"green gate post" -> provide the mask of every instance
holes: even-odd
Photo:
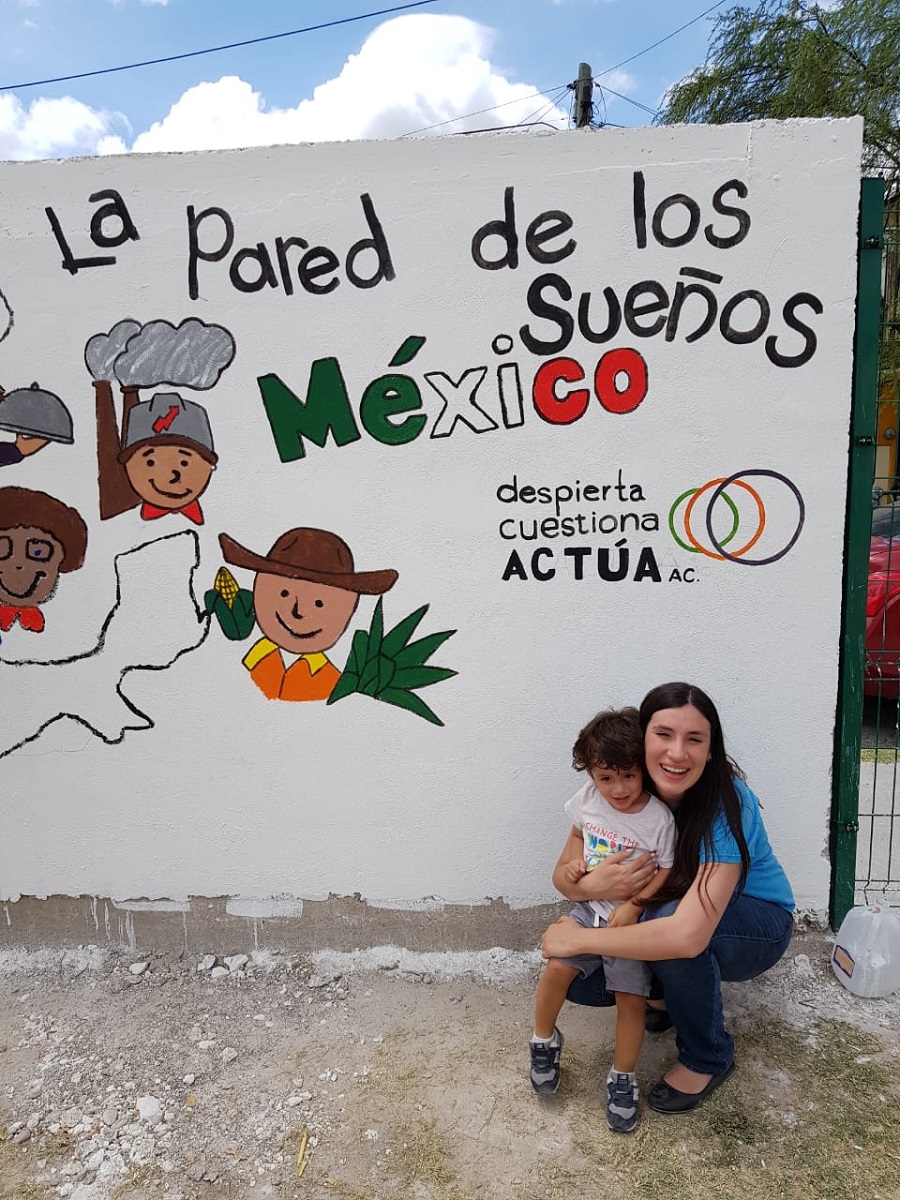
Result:
[[[857,301],[844,570],[844,599],[842,617],[838,701],[833,768],[833,789],[830,840],[832,868],[830,922],[836,929],[854,903],[855,888],[865,644],[865,616],[877,415],[884,205],[884,183],[879,179],[864,179],[861,188]]]

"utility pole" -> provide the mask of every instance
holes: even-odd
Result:
[[[579,67],[578,78],[572,86],[575,93],[575,120],[576,128],[590,127],[593,114],[593,105],[592,101],[593,85],[592,71],[589,64],[581,63]]]

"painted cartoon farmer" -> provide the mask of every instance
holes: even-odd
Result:
[[[38,633],[44,629],[44,617],[39,608],[54,595],[60,574],[74,571],[82,566],[87,545],[87,528],[79,513],[73,508],[42,492],[16,487],[0,488],[0,631],[7,632],[17,620],[23,629]]]
[[[198,526],[205,522],[198,499],[207,488],[218,461],[206,408],[173,392],[162,392],[127,408],[121,445],[116,431],[114,412],[111,421],[98,422],[98,455],[102,519],[112,516],[141,504],[141,517],[146,521],[172,514],[180,514]]]
[[[360,595],[382,595],[393,586],[399,575],[394,569],[356,573],[351,549],[335,533],[313,528],[293,528],[278,538],[265,557],[247,550],[225,533],[218,536],[224,558],[230,564],[256,572],[251,607],[263,636],[242,659],[255,684],[268,698],[291,701],[328,700],[342,674],[325,655],[345,631],[357,607]]]

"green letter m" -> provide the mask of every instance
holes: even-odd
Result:
[[[303,458],[305,453],[303,437],[323,449],[330,431],[337,445],[342,446],[359,439],[360,435],[350,406],[346,388],[337,358],[331,357],[313,361],[311,368],[306,400],[301,400],[274,373],[258,377],[260,392],[281,462],[288,462]]]

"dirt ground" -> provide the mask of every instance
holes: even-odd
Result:
[[[858,1000],[833,979],[825,935],[800,931],[782,964],[762,980],[726,988],[727,1011],[737,1040],[739,1071],[701,1110],[670,1118],[645,1109],[635,1135],[615,1135],[606,1128],[602,1089],[611,1054],[612,1014],[567,1006],[560,1021],[566,1035],[563,1085],[551,1101],[534,1098],[526,1075],[537,957],[498,951],[477,954],[418,955],[394,948],[302,959],[259,954],[226,960],[135,959],[86,947],[64,953],[0,954],[0,1200],[128,1200],[367,1199],[395,1197],[416,1200],[546,1200],[594,1190],[648,1200],[821,1200],[900,1199],[900,994],[885,1000]],[[673,1034],[647,1038],[638,1076],[645,1092],[673,1056]]]

